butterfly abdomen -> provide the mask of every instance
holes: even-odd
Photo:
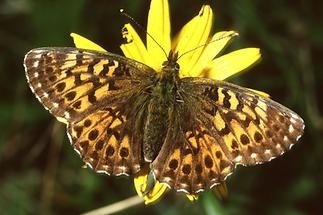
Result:
[[[174,107],[175,96],[177,92],[176,87],[176,81],[178,81],[177,75],[178,74],[172,71],[174,70],[168,71],[163,70],[156,76],[155,83],[150,93],[151,98],[148,107],[148,111],[147,118],[145,122],[144,130],[143,143],[143,150],[144,158],[146,162],[152,162],[157,156],[164,142],[165,138],[169,125],[169,116],[173,113]]]
[[[145,124],[143,140],[143,152],[145,161],[150,162],[154,160],[158,153],[164,141],[166,135],[168,124],[167,126],[168,108],[165,102],[161,99],[157,97],[152,98],[148,106],[148,112],[147,119]]]

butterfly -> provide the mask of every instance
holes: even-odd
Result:
[[[67,133],[73,147],[79,154],[86,164],[97,172],[112,175],[135,175],[148,163],[156,180],[178,191],[194,194],[223,182],[234,170],[236,165],[254,165],[266,162],[282,154],[298,141],[304,130],[304,120],[291,110],[272,100],[245,88],[223,81],[193,77],[180,78],[179,73],[178,54],[171,51],[159,72],[142,63],[112,53],[66,47],[64,48],[36,48],[26,54],[24,64],[27,78],[31,89],[43,106],[60,121],[67,125]]]

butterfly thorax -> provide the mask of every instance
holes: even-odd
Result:
[[[161,70],[158,74],[156,78],[155,84],[151,90],[151,98],[148,105],[148,112],[147,119],[145,124],[144,137],[144,142],[143,147],[144,157],[146,161],[150,162],[155,159],[165,139],[169,122],[169,118],[172,114],[174,109],[174,104],[176,103],[177,87],[179,80],[180,82],[179,73],[179,66],[177,62],[178,54],[171,51],[169,55],[168,60],[163,63]]]
[[[153,91],[153,95],[159,97],[160,95],[168,97],[173,97],[173,94],[176,93],[176,86],[179,80],[179,65],[177,62],[178,55],[176,52],[174,55],[172,50],[170,53],[167,61],[163,62],[161,69],[156,78],[155,84]],[[166,98],[162,98],[163,100]]]

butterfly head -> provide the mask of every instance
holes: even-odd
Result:
[[[169,53],[168,58],[167,56],[167,61],[164,61],[162,65],[162,71],[176,75],[178,75],[180,67],[178,63],[177,64],[178,56],[178,52],[174,52],[172,49]]]

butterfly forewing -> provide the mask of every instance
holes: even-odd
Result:
[[[148,67],[142,64],[114,54],[71,48],[39,48],[31,51],[26,55],[25,60],[26,73],[31,88],[43,105],[53,114],[60,119],[64,119],[74,117],[70,115],[78,116],[85,111],[94,111],[98,107],[112,102],[119,99],[126,99],[134,93],[132,89],[136,90],[145,85],[144,81],[148,81],[149,76],[154,75],[154,71]]]
[[[249,165],[266,162],[288,150],[303,134],[304,126],[303,120],[295,113],[289,109],[268,98],[263,97],[253,92],[241,87],[221,81],[215,81],[208,79],[189,79],[183,80],[184,92],[191,91],[193,85],[194,92],[186,96],[194,95],[201,108],[200,113],[202,118],[213,124],[212,128],[214,135],[222,140],[233,162]]]
[[[68,133],[75,150],[82,156],[83,160],[97,171],[115,175],[135,173],[140,169],[141,156],[140,139],[133,136],[136,115],[145,103],[145,99],[143,95],[141,104],[133,103],[146,87],[151,85],[151,78],[156,74],[152,69],[142,64],[114,54],[73,48],[39,48],[31,51],[26,55],[24,64],[26,69],[26,75],[32,90],[41,103],[56,117],[68,125]]]

